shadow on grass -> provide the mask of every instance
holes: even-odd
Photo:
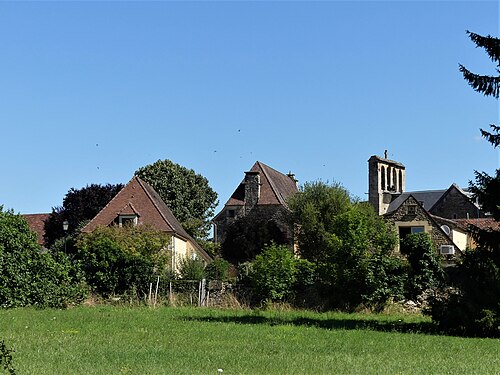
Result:
[[[275,316],[270,317],[259,315],[255,313],[241,316],[228,316],[184,317],[183,320],[199,321],[206,322],[217,322],[243,324],[270,325],[268,326],[285,325],[315,327],[330,330],[337,330],[341,329],[348,330],[370,330],[386,332],[432,334],[438,335],[442,334],[434,323],[430,322],[404,322],[403,320],[391,321],[386,321],[371,319],[353,319],[338,317],[340,318],[318,319],[302,317],[294,318],[286,318]]]

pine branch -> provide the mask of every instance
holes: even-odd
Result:
[[[485,37],[475,33],[467,31],[467,33],[472,41],[476,44],[476,47],[480,47],[485,49],[491,60],[495,62],[500,66],[500,39],[493,37],[489,35]]]
[[[480,129],[482,136],[495,147],[498,147],[500,144],[500,126],[497,126],[493,124],[490,125],[490,126],[496,134]]]
[[[486,96],[492,96],[497,99],[499,98],[500,90],[500,76],[492,77],[494,76],[485,76],[476,74],[471,72],[466,68],[463,65],[459,64],[459,69],[462,73],[464,78],[475,91],[482,93]]]

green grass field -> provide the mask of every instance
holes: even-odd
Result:
[[[82,307],[66,310],[42,310],[26,309],[0,310],[0,336],[14,351],[14,366],[18,374],[219,374],[218,369],[223,369],[222,375],[237,374],[500,374],[500,340],[450,337],[432,333],[432,326],[428,319],[414,316],[362,315],[327,313],[233,310],[220,310],[197,308],[131,308],[130,307]]]

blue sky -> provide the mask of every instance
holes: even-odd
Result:
[[[1,163],[0,204],[22,213],[50,212],[52,207],[60,205],[67,190],[93,183],[126,183],[139,167],[167,158],[206,176],[223,204],[257,159],[284,173],[293,171],[301,183],[320,179],[340,182],[353,194],[363,199],[367,190],[367,159],[388,149],[390,158],[404,163],[407,169],[407,190],[445,189],[455,182],[465,187],[476,169],[492,173],[499,165],[499,153],[479,137],[479,129],[499,120],[498,103],[471,90],[458,72],[459,62],[478,74],[495,74],[493,62],[467,38],[466,30],[499,36],[499,2],[472,1],[230,2],[164,2],[0,2],[0,89]]]

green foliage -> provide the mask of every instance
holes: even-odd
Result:
[[[88,284],[92,287],[93,291],[104,296],[124,293],[135,289],[141,295],[146,294],[150,283],[154,281],[157,276],[165,276],[169,271],[171,258],[167,248],[171,241],[171,237],[165,233],[144,226],[132,227],[123,227],[114,226],[110,227],[99,227],[91,233],[82,234],[78,239],[74,260],[78,262],[85,273]]]
[[[212,280],[228,281],[230,277],[229,273],[231,265],[228,261],[217,256],[214,260],[205,267],[205,271],[207,279]]]
[[[296,268],[293,254],[287,246],[272,244],[263,249],[262,253],[256,256],[252,269],[251,278],[255,287],[254,291],[261,301],[267,300],[272,301],[283,301],[292,294],[296,278]]]
[[[210,240],[197,239],[196,241],[201,248],[202,248],[213,258],[219,257],[221,254],[221,244],[217,242],[217,243]]]
[[[457,267],[457,272],[451,275],[452,288],[442,291],[431,303],[430,315],[443,328],[451,332],[462,334],[500,337],[500,232],[496,230],[482,229],[471,227],[471,234],[477,244],[475,251],[467,252],[463,255],[462,263]],[[496,221],[500,221],[500,169],[497,169],[495,175],[491,176],[483,172],[475,172],[476,179],[475,183],[470,182],[470,190],[478,201],[484,211],[491,212]],[[475,74],[467,70],[464,66],[460,65],[460,70],[463,74],[465,79],[476,92],[498,99],[500,91],[500,76],[487,76]],[[485,37],[469,32],[467,33],[476,46],[484,49],[490,58],[497,66],[497,72],[500,72],[500,39],[489,36]],[[482,135],[495,147],[500,146],[500,127],[491,124],[492,133],[481,129]]]
[[[331,235],[334,231],[335,217],[349,210],[351,206],[351,200],[348,191],[343,188],[340,184],[336,183],[329,185],[320,181],[309,183],[304,184],[301,194],[295,194],[288,202],[291,213],[292,222],[297,226],[297,231],[300,255],[312,261],[324,261],[327,257],[328,249],[335,240]]]
[[[20,215],[16,215],[11,211],[5,211],[0,205],[0,307],[34,306],[43,307],[61,307],[80,302],[85,296],[86,292],[81,280],[74,277],[77,273],[67,258],[62,257],[56,260],[50,253],[42,253],[36,239],[36,235],[30,231],[27,223]]]
[[[11,375],[15,375],[15,370],[12,363],[13,361],[12,354],[13,350],[8,348],[5,344],[4,340],[0,340],[0,370],[2,369],[7,372]]]
[[[123,188],[123,184],[118,184],[114,185],[110,184],[104,185],[92,184],[80,189],[71,188],[64,198],[62,207],[55,207],[45,223],[45,242],[47,246],[51,246],[56,240],[68,235],[77,233],[82,224],[94,218],[101,209]],[[69,223],[68,234],[63,231],[63,223],[66,219]]]
[[[429,234],[427,233],[414,233],[406,236],[401,244],[401,253],[407,256],[409,265],[408,282],[406,289],[407,298],[415,299],[424,292],[430,290],[434,290],[444,285],[445,275],[441,265],[440,258],[437,254]]]
[[[184,167],[169,160],[159,160],[153,164],[141,168],[135,172],[135,175],[141,178],[153,187],[171,210],[187,232],[197,239],[203,239],[207,237],[210,229],[210,220],[218,203],[216,192],[210,187],[207,179],[193,170]]]
[[[184,280],[197,281],[201,281],[205,276],[205,263],[201,260],[197,258],[196,259],[185,257],[180,260],[179,273],[179,277]]]
[[[441,293],[431,300],[429,313],[434,321],[438,323],[441,328],[451,333],[463,335],[478,336],[500,337],[500,268],[488,252],[483,249],[465,251],[462,257],[462,261],[451,275],[451,288],[444,289]]]
[[[225,239],[221,251],[224,258],[235,264],[254,260],[256,255],[260,254],[265,245],[272,242],[281,245],[288,245],[290,242],[283,227],[288,228],[287,219],[281,217],[280,212],[260,210],[259,208],[254,208],[249,214],[238,219],[228,227]]]
[[[392,258],[391,254],[396,244],[396,237],[394,233],[381,218],[376,215],[372,207],[366,203],[360,203],[350,198],[349,192],[337,183],[329,185],[322,182],[316,182],[305,185],[302,193],[294,196],[289,202],[292,219],[296,228],[301,257],[316,264],[317,280],[316,286],[325,304],[330,307],[352,309],[361,304],[381,306],[390,298],[401,294],[402,266],[398,260]]]

